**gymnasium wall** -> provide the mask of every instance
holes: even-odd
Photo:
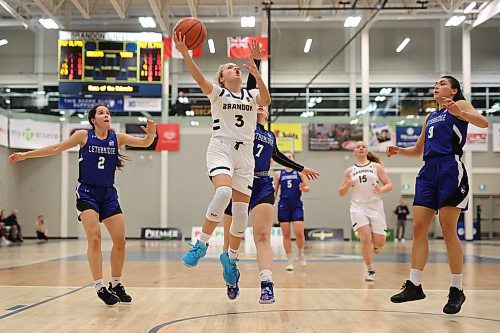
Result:
[[[42,159],[33,159],[19,163],[13,168],[6,163],[10,149],[0,147],[0,176],[0,207],[10,210],[14,207],[20,208],[19,219],[25,226],[25,235],[35,236],[34,221],[37,214],[42,214],[46,217],[52,237],[60,235],[61,204],[66,204],[68,211],[68,236],[83,236],[83,232],[76,219],[75,196],[78,174],[77,153],[69,153],[68,197],[61,199],[61,155]],[[181,127],[181,151],[168,153],[168,222],[170,227],[183,227],[189,236],[191,227],[201,225],[208,204],[213,194],[213,189],[206,175],[205,154],[211,130],[205,127],[191,128]],[[304,151],[295,154],[298,161],[321,172],[320,180],[311,182],[311,191],[303,196],[305,208],[305,217],[307,225],[340,228],[344,228],[345,236],[350,234],[349,197],[340,198],[337,193],[343,171],[355,162],[350,152],[312,152],[307,150],[307,134],[304,134]],[[138,238],[141,226],[160,226],[160,206],[165,203],[160,202],[160,154],[154,151],[129,151],[125,152],[132,160],[126,163],[124,170],[117,172],[116,185],[126,220],[126,236]],[[383,195],[389,227],[395,224],[391,211],[397,204],[402,192],[402,183],[410,183],[413,188],[415,174],[388,174],[394,185],[393,192]],[[476,175],[474,179],[474,194],[487,194],[500,188],[500,176]],[[500,167],[498,154],[490,153],[473,153],[473,167],[481,167],[496,168]],[[389,159],[384,157],[383,162],[387,168],[404,167],[418,167],[422,165],[421,159],[394,157]],[[485,183],[489,193],[478,191],[479,183]],[[107,237],[107,233],[103,233],[103,237]]]

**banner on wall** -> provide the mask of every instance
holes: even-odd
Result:
[[[271,130],[277,138],[277,145],[279,150],[283,152],[291,152],[291,141],[285,140],[280,140],[280,138],[293,138],[294,149],[293,150],[294,152],[298,152],[302,151],[302,124],[298,124],[290,123],[292,124],[284,123],[272,123],[271,126]]]
[[[107,106],[110,111],[124,111],[124,102],[123,97],[119,96],[114,97],[59,97],[59,109],[72,110],[84,110],[88,111],[93,107],[98,104],[102,104]]]
[[[362,124],[309,124],[309,150],[314,151],[330,151],[349,150],[353,150],[356,142],[363,139],[363,129]]]
[[[88,125],[76,123],[65,123],[67,124],[63,124],[63,126],[62,130],[63,136],[62,140],[64,140],[74,134],[77,130],[81,130],[85,129],[86,130],[91,129],[91,126],[87,124]],[[115,123],[117,124],[112,124],[111,129],[117,133],[119,133],[121,129],[121,127],[119,123]],[[70,152],[78,152],[80,148],[78,145],[74,147],[67,150]]]
[[[8,117],[7,117],[0,115],[0,145],[3,146],[7,147],[8,145]]]
[[[35,149],[60,142],[60,124],[48,122],[23,119],[10,119],[9,134],[11,148],[28,149]]]
[[[464,147],[464,151],[488,151],[488,128],[480,128],[474,125],[470,124],[468,125],[467,138],[466,143]]]
[[[493,147],[493,151],[496,152],[500,152],[500,123],[494,123],[493,126],[492,133]]]
[[[387,147],[395,145],[395,134],[392,128],[390,128],[389,124],[385,123],[371,123],[370,130],[371,130],[370,143],[370,147],[375,151],[381,152],[385,152]]]
[[[171,151],[179,151],[180,147],[180,133],[179,124],[157,124],[157,138],[154,140],[157,140],[155,150],[158,151],[166,150]]]
[[[142,124],[126,124],[126,127],[125,132],[128,134],[133,136],[142,138],[146,136],[146,132],[142,130],[141,126],[142,126],[146,127]],[[127,149],[134,150],[155,150],[156,145],[158,140],[158,136],[156,136],[156,137],[151,145],[147,147],[133,147],[127,146]]]
[[[162,111],[162,98],[141,98],[125,96],[124,99],[124,111]]]
[[[307,228],[303,230],[305,235],[305,240],[314,241],[343,241],[344,239],[343,228]]]
[[[422,126],[396,126],[396,145],[399,147],[410,147],[415,145],[420,135],[422,130]]]

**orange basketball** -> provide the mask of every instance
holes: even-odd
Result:
[[[207,35],[207,31],[205,26],[199,19],[191,17],[187,17],[182,19],[175,25],[174,30],[174,35],[179,33],[183,36],[186,36],[185,44],[190,51],[201,46],[205,39]]]

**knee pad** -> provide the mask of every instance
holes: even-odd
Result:
[[[207,209],[206,218],[211,221],[220,222],[225,209],[229,203],[232,195],[232,189],[227,186],[221,186],[216,189],[215,194]]]
[[[232,215],[233,213],[232,222],[230,228],[230,233],[234,236],[239,237],[243,237],[247,226],[248,220],[248,210],[249,204],[242,202],[233,202],[232,209]]]

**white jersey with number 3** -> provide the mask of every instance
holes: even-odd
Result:
[[[380,183],[377,172],[374,163],[370,162],[364,166],[352,165],[351,170],[350,178],[353,185],[351,201],[358,203],[367,203],[376,201],[381,199],[379,194],[373,193],[373,185],[381,186],[378,184]]]
[[[213,90],[208,96],[211,103],[211,112],[213,123],[213,127],[212,138],[229,139],[246,143],[253,144],[257,120],[257,107],[256,98],[259,94],[259,90],[255,89],[249,90],[245,89],[241,89],[239,93],[234,93],[213,83]]]

